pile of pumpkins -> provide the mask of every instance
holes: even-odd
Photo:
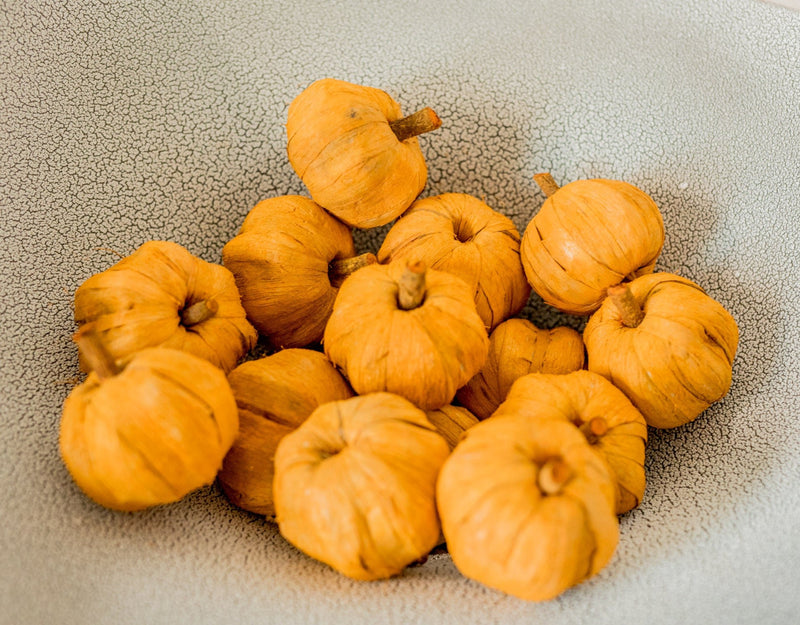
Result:
[[[418,199],[428,175],[417,137],[442,123],[429,108],[404,118],[397,103],[383,91],[327,78],[313,83],[289,105],[287,126],[289,160],[311,195],[267,198],[249,212],[238,235],[224,246],[221,265],[203,261],[176,243],[152,240],[109,269],[90,278],[75,291],[76,340],[86,379],[65,400],[60,435],[61,456],[78,486],[95,501],[114,510],[135,510],[171,502],[216,479],[233,504],[277,521],[281,534],[300,550],[352,578],[370,580],[394,576],[444,542],[463,575],[520,598],[546,601],[596,573],[610,561],[618,542],[618,516],[639,505],[645,489],[644,457],[648,426],[670,429],[690,421],[728,392],[739,332],[732,316],[696,284],[674,274],[653,272],[665,238],[658,206],[642,191],[620,180],[581,180],[559,187],[548,173],[535,177],[547,199],[520,236],[512,221],[472,196],[456,193]],[[582,335],[566,326],[545,331],[518,317],[532,290],[558,311],[590,317]],[[380,226],[396,220],[376,254],[356,254],[350,229]],[[247,359],[261,334],[275,350],[270,356]]]

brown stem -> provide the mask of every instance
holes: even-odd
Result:
[[[635,328],[643,321],[645,314],[638,302],[636,300],[628,284],[620,284],[607,288],[607,296],[616,307],[620,314],[620,320],[623,325],[630,328]]]
[[[413,137],[438,129],[441,125],[441,120],[438,116],[432,109],[428,107],[401,119],[390,122],[390,126],[397,138],[401,142]]]
[[[596,443],[600,437],[607,433],[608,429],[608,424],[605,418],[601,417],[596,417],[584,423],[579,428],[590,444]]]
[[[181,311],[180,316],[182,325],[186,326],[190,326],[201,323],[213,317],[219,309],[219,305],[215,299],[211,298],[198,301]]]
[[[559,493],[564,485],[572,478],[572,472],[568,465],[559,457],[554,457],[548,459],[539,469],[537,480],[538,487],[544,494],[551,495]]]
[[[426,267],[425,263],[421,261],[409,262],[399,280],[398,301],[399,307],[403,310],[410,310],[419,307],[422,303],[425,297],[426,285],[425,281]]]
[[[329,265],[329,279],[332,287],[339,288],[346,278],[360,268],[377,263],[377,257],[371,253],[366,253],[354,257],[339,259],[334,259]]]
[[[551,197],[560,188],[550,173],[539,173],[534,175],[534,180],[547,197]]]
[[[77,344],[79,352],[91,371],[95,372],[99,378],[104,379],[110,378],[118,374],[122,369],[105,346],[100,335],[92,325],[83,325],[73,336],[73,341]]]

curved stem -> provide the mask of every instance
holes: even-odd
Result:
[[[534,180],[547,197],[551,197],[560,188],[550,173],[539,173],[534,175]]]
[[[425,263],[421,261],[409,263],[398,281],[398,301],[399,307],[403,310],[410,310],[419,307],[422,303],[425,297],[426,285],[425,281],[426,267]]]
[[[645,315],[643,310],[634,296],[628,284],[621,284],[607,288],[607,296],[615,306],[620,314],[620,320],[623,325],[630,328],[636,328],[643,320]]]
[[[367,253],[356,256],[342,259],[335,259],[329,263],[329,279],[332,287],[339,288],[346,278],[360,268],[377,263],[377,257],[371,253]]]
[[[209,298],[210,299],[201,300],[195,303],[181,311],[180,316],[182,325],[186,326],[190,326],[201,323],[213,317],[218,312],[219,305],[215,299]]]
[[[122,369],[105,346],[99,333],[90,323],[81,327],[73,336],[73,340],[77,345],[80,353],[90,370],[95,372],[100,379],[108,379],[120,373]]]
[[[390,127],[394,133],[401,142],[424,133],[430,132],[437,129],[441,126],[441,120],[438,116],[431,108],[427,107],[415,113],[401,119],[390,122]]]
[[[545,495],[553,495],[559,493],[563,487],[572,478],[572,471],[563,459],[559,457],[551,457],[539,469],[537,480],[538,487]]]

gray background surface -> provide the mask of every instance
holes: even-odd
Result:
[[[790,623],[800,611],[800,335],[800,13],[750,0],[471,2],[185,2],[0,2],[0,392],[0,622],[4,624],[279,623]],[[428,195],[452,191],[471,193],[511,216],[521,231],[543,200],[531,175],[549,169],[560,183],[589,176],[629,180],[652,195],[663,212],[668,240],[658,266],[696,280],[729,309],[740,324],[741,340],[730,394],[693,423],[675,431],[652,432],[647,454],[648,487],[642,506],[621,519],[621,540],[615,559],[597,577],[546,604],[528,604],[463,579],[445,554],[390,581],[357,584],[290,548],[270,524],[232,508],[214,486],[175,504],[137,514],[111,513],[91,503],[73,485],[57,454],[60,405],[78,376],[71,312],[72,293],[81,282],[149,239],[174,240],[214,262],[253,204],[267,196],[304,191],[285,158],[285,117],[288,104],[309,82],[326,75],[384,88],[408,111],[431,105],[443,119],[443,128],[421,140],[429,165]],[[525,314],[541,325],[581,322],[551,313],[534,295]],[[359,247],[376,251],[383,229],[358,234]]]

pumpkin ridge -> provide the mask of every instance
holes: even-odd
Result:
[[[528,270],[535,275],[538,285],[536,291],[543,300],[547,301],[564,302],[564,298],[550,288],[550,281],[544,279],[540,273],[536,270],[536,263],[529,262],[526,271],[526,277]],[[546,246],[538,225],[532,220],[531,224],[538,237],[538,242],[542,247],[547,255],[551,258],[550,253]],[[569,280],[573,279],[554,258],[553,261]],[[522,249],[520,246],[520,258],[522,255]],[[526,254],[525,257],[530,257],[530,254]],[[537,245],[534,241],[533,245]]]
[[[572,275],[552,253],[540,231],[538,225],[534,222],[530,222],[533,223],[541,244],[547,254],[551,259],[568,278],[592,290],[597,290],[597,288],[581,280],[577,277]],[[561,296],[557,295],[547,287],[547,291],[553,295],[555,299],[562,300]]]
[[[150,472],[158,478],[171,492],[174,498],[180,497],[182,491],[176,487],[173,483],[166,478],[148,458],[139,447],[135,446],[121,431],[116,431],[117,437],[121,444],[140,459]]]
[[[303,181],[308,170],[323,154],[331,146],[337,143],[337,141],[357,133],[363,127],[374,124],[381,124],[385,122],[378,120],[367,122],[352,128],[345,133],[336,137],[337,138],[325,144],[313,158],[309,157],[305,168],[302,173],[297,172],[299,176]],[[297,133],[296,131],[291,139],[290,137],[287,142],[287,153],[288,151],[288,145]]]
[[[259,407],[247,402],[242,401],[237,398],[237,406],[240,411],[246,412],[256,418],[266,420],[277,425],[285,427],[293,430],[298,426],[287,420],[282,418],[273,412],[268,410],[263,410]]]
[[[339,182],[342,177],[349,175],[352,171],[366,168],[368,163],[378,160],[383,160],[385,153],[389,150],[382,148],[354,163],[348,168],[342,171],[334,178],[327,180],[325,184],[317,188],[318,192],[327,190],[332,186]],[[330,147],[334,151],[339,148],[335,144],[346,136],[353,134],[353,131],[349,131],[346,135],[342,135],[327,145],[322,151],[315,161],[323,156],[324,152]],[[383,122],[370,122],[358,128],[372,124],[380,124]],[[404,144],[397,144],[401,146]]]
[[[585,246],[576,241],[575,242],[580,251],[599,266],[618,276],[617,282],[621,282],[626,275],[617,270],[609,266],[606,261],[598,258],[593,252],[592,246]],[[566,232],[580,231],[580,229],[564,222],[562,213],[567,211],[557,211],[554,206],[553,213],[560,226]],[[628,256],[613,234],[609,233],[609,237],[613,242],[613,246],[618,250],[619,256],[624,258]],[[588,287],[597,290],[602,290],[602,287],[596,287],[579,280],[583,284]],[[589,222],[597,222],[598,220],[592,219],[587,215],[584,221]],[[578,210],[584,210],[581,205]],[[601,239],[601,237],[596,238]]]
[[[643,371],[650,384],[651,392],[654,390],[662,398],[672,407],[672,412],[677,413],[679,408],[672,397],[667,393],[662,388],[653,378],[646,364],[650,360],[645,354],[644,359],[639,351],[639,341],[630,341],[633,348],[634,354],[638,362],[639,369]],[[663,338],[650,332],[651,336],[657,336],[663,343]],[[633,401],[633,397],[629,398]]]
[[[217,435],[217,441],[222,447],[223,441],[223,437],[219,422],[216,418],[213,408],[205,400],[192,390],[178,380],[170,377],[158,368],[152,367],[150,371],[154,377],[158,378],[173,387],[178,387],[181,391],[195,399],[199,404],[205,407],[211,420],[214,424]]]
[[[173,302],[177,304],[175,308],[176,316],[178,311],[185,304],[187,299],[186,294],[182,297],[176,297],[175,294],[164,289],[163,284],[152,276],[135,266],[127,266],[117,269],[112,266],[109,270],[119,274],[121,279],[128,283],[129,278],[123,278],[124,273],[131,273],[144,278],[152,284],[165,296],[165,300]],[[153,302],[153,300],[146,300],[149,302]],[[178,280],[183,284],[183,280]]]

